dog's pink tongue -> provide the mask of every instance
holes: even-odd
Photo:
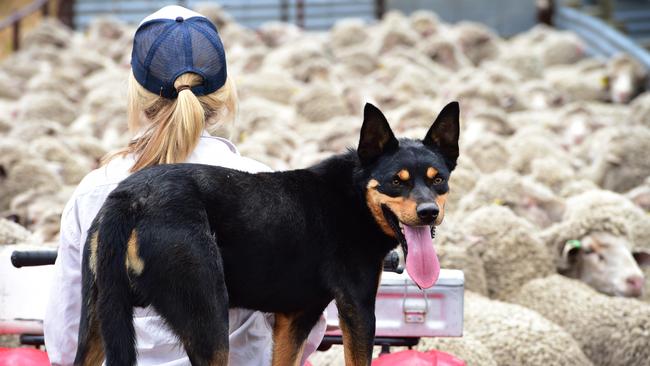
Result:
[[[418,286],[422,288],[428,288],[434,285],[438,278],[440,270],[438,258],[433,245],[433,240],[431,236],[431,231],[429,226],[411,226],[403,225],[404,233],[407,244],[408,251],[406,261],[406,268],[408,273]]]

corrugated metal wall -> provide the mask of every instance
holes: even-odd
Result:
[[[371,22],[374,18],[375,0],[304,0],[301,11],[298,0],[221,0],[215,2],[222,6],[240,23],[254,28],[268,21],[277,21],[285,19],[289,22],[298,24],[301,18],[298,12],[303,11],[304,26],[308,29],[328,29],[339,19],[349,17],[358,17]],[[130,23],[137,23],[147,15],[165,5],[176,4],[192,8],[198,4],[210,2],[203,0],[169,0],[165,1],[143,0],[76,0],[75,5],[75,27],[82,28],[86,27],[93,17],[101,15],[111,15]]]

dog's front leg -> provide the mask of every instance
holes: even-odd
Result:
[[[339,321],[343,336],[345,363],[346,366],[367,366],[371,364],[372,350],[374,344],[375,324],[375,300],[377,288],[376,287],[377,280],[367,282],[366,286],[362,283],[346,286],[336,298],[336,303],[339,315]]]

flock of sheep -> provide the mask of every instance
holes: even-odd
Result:
[[[444,24],[431,12],[419,11],[408,16],[391,12],[374,25],[353,19],[339,21],[327,32],[306,32],[290,24],[269,23],[256,30],[244,28],[215,6],[198,9],[216,23],[227,50],[229,72],[235,79],[240,97],[240,112],[235,126],[211,126],[211,132],[231,137],[241,152],[278,170],[307,166],[357,143],[363,103],[370,100],[383,110],[398,136],[422,138],[441,106],[454,99],[461,103],[461,158],[452,178],[446,218],[435,240],[443,267],[463,269],[466,275],[465,334],[462,338],[423,339],[417,348],[446,350],[473,365],[650,365],[650,289],[639,264],[650,264],[650,93],[642,93],[648,75],[642,67],[625,55],[602,61],[584,56],[584,46],[575,35],[540,26],[506,40],[478,23]],[[125,146],[129,139],[126,123],[126,85],[134,27],[109,19],[99,19],[83,32],[74,32],[49,19],[25,37],[22,50],[1,61],[0,70],[0,244],[34,242],[56,245],[61,210],[76,184],[108,151]],[[313,365],[343,364],[339,347],[312,357]]]

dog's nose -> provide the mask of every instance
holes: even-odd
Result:
[[[416,211],[417,215],[422,221],[429,222],[437,218],[438,214],[439,214],[439,210],[438,206],[434,203],[422,203],[417,206]]]

